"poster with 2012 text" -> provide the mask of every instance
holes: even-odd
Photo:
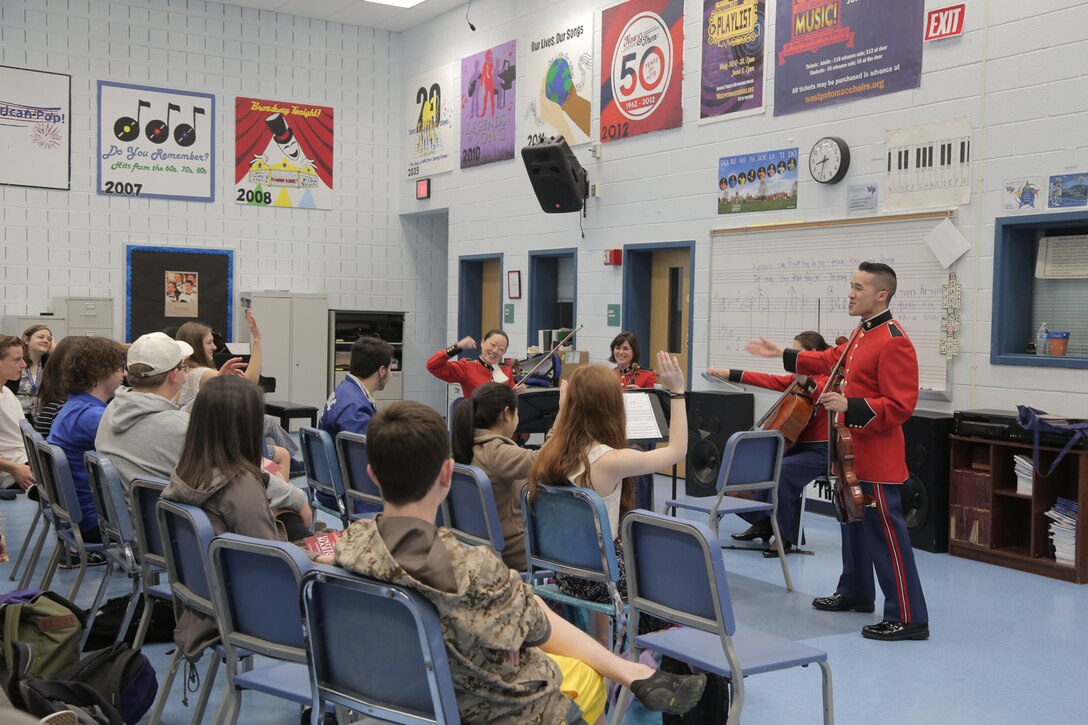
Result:
[[[664,129],[679,127],[682,122],[683,38],[684,0],[631,0],[625,3],[603,10],[602,17],[601,95],[600,141],[607,142]]]
[[[215,100],[212,94],[100,81],[98,85],[99,109],[97,193],[104,195],[211,202],[214,198],[215,120]]]
[[[924,0],[776,0],[774,112],[777,116],[919,87],[921,82]]]
[[[462,169],[514,158],[515,143],[516,93],[516,62],[517,58],[516,41],[510,41],[465,58],[461,62],[461,112],[460,135]]]
[[[333,108],[300,103],[236,97],[235,186],[233,191],[236,204],[315,209],[332,209],[334,198],[333,154],[334,144],[334,113]]]

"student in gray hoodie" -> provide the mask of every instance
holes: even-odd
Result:
[[[95,444],[96,450],[108,457],[117,470],[127,492],[133,478],[142,477],[168,479],[181,458],[183,446],[190,422],[190,413],[172,402],[186,379],[187,371],[184,360],[191,354],[191,347],[160,332],[142,335],[131,346],[127,355],[128,377],[132,390],[119,390],[111,403],[107,407],[99,426]],[[312,523],[312,512],[301,489],[273,476],[268,486],[269,503],[273,509],[296,512],[303,525],[308,528]]]

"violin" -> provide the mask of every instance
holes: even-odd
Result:
[[[845,425],[836,421],[835,413],[829,410],[829,477],[832,488],[832,496],[838,520],[843,523],[852,523],[861,520],[864,516],[864,507],[874,505],[872,498],[864,494],[854,467],[855,459],[851,432]],[[838,392],[844,379],[844,362],[849,351],[848,345],[832,370],[828,381],[821,394],[831,391]],[[836,344],[842,344],[850,341],[840,337]]]
[[[619,373],[622,388],[625,389],[635,384],[635,380],[641,369],[637,362],[633,362],[624,372],[617,369]]]

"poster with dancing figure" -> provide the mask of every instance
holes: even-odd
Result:
[[[68,190],[70,186],[71,114],[71,75],[13,67],[0,66],[0,184]]]
[[[571,147],[592,141],[593,15],[588,14],[549,25],[548,29],[526,35],[520,39],[523,89],[518,98],[518,145],[529,145],[542,142],[549,137],[563,137]]]
[[[332,209],[334,201],[334,108],[300,103],[236,97],[235,170],[234,202],[244,205],[315,209]]]
[[[98,81],[99,116],[97,193],[101,195],[211,202],[215,197],[215,98],[212,94],[173,89]]]
[[[461,154],[460,168],[464,169],[513,158],[515,143],[515,121],[517,110],[516,66],[517,54],[517,40],[512,40],[463,59],[461,63],[461,124],[460,128]]]
[[[600,141],[609,142],[637,135],[680,126],[682,122],[682,97],[684,34],[684,0],[630,0],[602,11],[601,96]]]
[[[458,64],[450,63],[409,79],[407,87],[407,159],[406,174],[408,179],[421,178],[453,170],[457,152],[459,120],[457,80]]]
[[[703,0],[702,59],[700,101],[700,118],[704,120],[720,120],[744,112],[763,112],[764,102],[766,34],[767,29],[766,0]]]

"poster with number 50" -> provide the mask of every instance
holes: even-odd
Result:
[[[684,0],[631,0],[625,3],[603,10],[602,17],[601,95],[600,141],[607,142],[664,129],[679,127],[682,122],[683,41]]]

